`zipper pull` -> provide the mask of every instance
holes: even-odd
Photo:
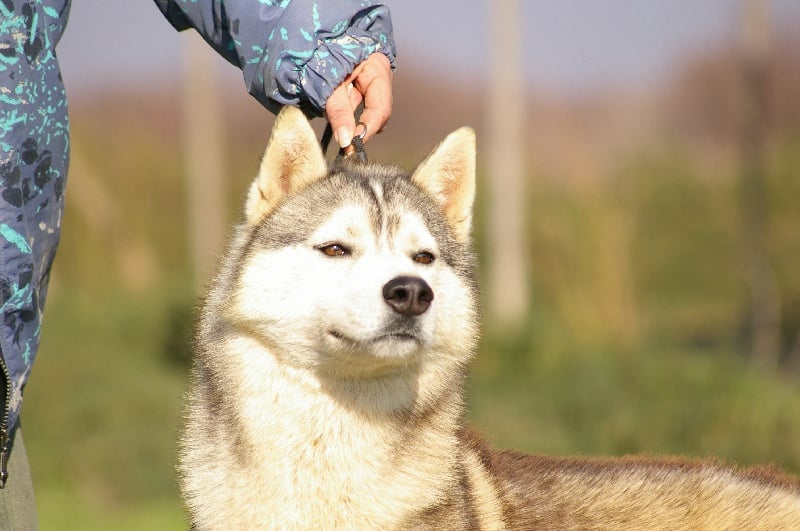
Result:
[[[8,432],[7,428],[2,428],[0,431],[0,489],[4,489],[9,475],[8,470]]]

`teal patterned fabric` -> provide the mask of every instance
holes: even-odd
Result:
[[[363,0],[214,0],[205,2],[196,0],[155,0],[161,10],[177,29],[195,28],[209,44],[231,63],[242,69],[246,85],[250,93],[266,107],[275,113],[283,105],[299,106],[310,115],[321,115],[328,97],[357,64],[376,52],[386,54],[394,68],[395,47],[389,10],[386,6]]]
[[[17,423],[24,388],[38,349],[42,316],[50,270],[59,238],[69,157],[69,126],[66,97],[55,49],[67,22],[70,0],[0,0],[0,318],[0,348],[3,362],[0,377],[0,399],[5,405],[3,417],[10,432]],[[311,115],[320,115],[331,92],[357,64],[374,52],[384,53],[394,65],[395,50],[389,11],[385,6],[362,0],[313,1],[306,0],[154,0],[161,11],[179,31],[193,26],[216,51],[243,71],[247,90],[273,113],[284,105],[298,105]]]
[[[70,0],[0,0],[0,317],[0,347],[7,372],[3,381],[11,399],[7,402],[9,430],[15,425],[25,384],[38,348],[43,305],[46,297],[50,268],[57,246],[64,203],[64,189],[68,163],[69,144],[67,104],[55,49],[64,29],[69,11]]]

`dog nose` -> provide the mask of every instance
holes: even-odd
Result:
[[[393,279],[386,283],[383,288],[383,296],[386,302],[395,312],[408,317],[417,316],[423,314],[429,307],[434,297],[433,291],[430,287],[423,279],[416,277],[401,276]]]

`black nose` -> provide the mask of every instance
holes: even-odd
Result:
[[[386,283],[383,288],[383,296],[385,300],[394,311],[408,317],[421,315],[428,309],[434,297],[433,291],[430,287],[423,279],[416,277],[401,276],[393,279]]]

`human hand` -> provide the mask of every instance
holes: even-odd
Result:
[[[375,134],[381,131],[390,117],[392,104],[392,73],[389,59],[383,54],[376,51],[354,69],[333,92],[326,102],[325,109],[326,115],[338,144],[343,148],[350,145],[353,137],[356,133],[355,110],[363,100],[364,108],[359,121],[366,125],[366,133],[362,139],[365,143]]]

